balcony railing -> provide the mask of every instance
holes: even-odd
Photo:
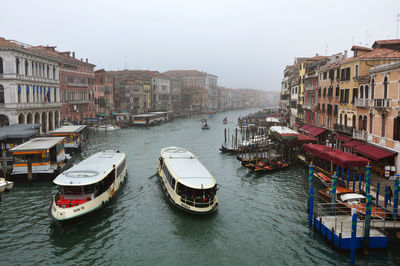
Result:
[[[348,126],[337,124],[335,122],[334,126],[334,130],[340,132],[346,133],[349,134],[353,134],[353,128]]]
[[[365,141],[367,140],[367,135],[368,137],[367,131],[363,130],[353,130],[353,138],[356,139],[362,140]]]
[[[370,99],[357,99],[356,97],[355,102],[355,106],[357,107],[366,108],[370,107]]]
[[[87,83],[81,83],[71,82],[67,82],[68,87],[69,86],[80,87],[87,87],[90,85]]]
[[[377,108],[390,108],[391,104],[391,99],[374,99],[374,106],[372,107]]]

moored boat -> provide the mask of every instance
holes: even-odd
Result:
[[[9,191],[13,188],[14,182],[6,180],[5,178],[0,178],[0,192],[3,192],[2,188],[4,187],[4,189]]]
[[[208,124],[206,123],[208,122],[204,123],[202,126],[202,129],[207,129],[208,131],[209,127]]]
[[[111,200],[114,195],[120,188],[127,174],[126,157],[125,153],[113,150],[106,150],[97,153],[84,160],[67,171],[57,176],[53,182],[58,186],[58,191],[53,199],[51,207],[51,213],[54,219],[61,221],[65,221],[73,219],[92,212],[98,209]]]
[[[218,199],[216,194],[217,190],[217,185],[215,179],[210,173],[193,154],[184,148],[174,147],[170,147],[161,149],[161,155],[158,166],[158,175],[160,176],[163,189],[170,202],[179,208],[190,213],[201,214],[206,214],[216,211],[218,204]]]
[[[65,142],[64,147],[66,152],[79,152],[83,150],[87,144],[87,129],[88,129],[86,125],[65,125],[50,132],[48,136],[59,137],[65,137]]]
[[[120,130],[120,128],[116,126],[110,125],[104,124],[106,125],[102,125],[97,128],[99,132],[100,131],[111,132],[115,131]]]

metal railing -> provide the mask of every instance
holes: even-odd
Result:
[[[334,126],[334,130],[345,133],[352,134],[353,134],[353,128],[348,126],[337,124],[335,122]]]
[[[205,202],[201,199],[197,199],[189,197],[181,196],[181,202],[186,204],[190,206],[193,206],[199,208],[205,208],[209,207],[213,205],[215,200],[215,196],[214,196],[206,201]]]

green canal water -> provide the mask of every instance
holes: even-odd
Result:
[[[332,249],[322,237],[307,227],[306,194],[307,180],[304,167],[299,165],[270,175],[256,175],[243,168],[233,156],[220,153],[218,149],[223,141],[223,118],[227,115],[231,132],[239,116],[256,110],[221,112],[208,119],[211,130],[201,130],[201,116],[181,119],[152,128],[130,128],[111,133],[98,132],[93,134],[90,144],[80,156],[84,158],[100,150],[117,148],[127,153],[128,175],[127,181],[116,197],[105,207],[76,223],[63,228],[49,217],[48,210],[56,187],[51,184],[38,183],[31,186],[17,184],[12,192],[4,193],[0,208],[0,265],[53,264],[160,265],[340,265],[349,263],[349,253],[341,253]],[[218,212],[209,216],[195,216],[184,213],[169,204],[162,193],[159,180],[155,173],[161,148],[174,145],[185,147],[194,153],[216,178],[220,188],[218,195],[220,204]],[[400,265],[399,241],[391,235],[388,250],[373,251],[367,256],[357,254],[356,265]]]

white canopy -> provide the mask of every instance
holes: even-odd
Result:
[[[266,119],[266,123],[267,122],[279,123],[280,122],[277,118],[271,117],[267,117]]]
[[[271,128],[270,126],[270,131],[275,132],[279,134],[299,134],[299,133],[287,127],[281,126],[272,126]]]

